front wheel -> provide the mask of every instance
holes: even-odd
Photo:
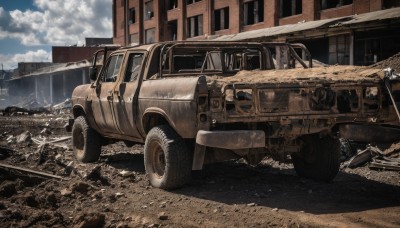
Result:
[[[74,153],[77,160],[83,162],[94,162],[98,160],[100,156],[101,151],[100,136],[95,130],[91,128],[84,116],[80,116],[75,119],[72,129],[72,141]]]
[[[340,164],[339,156],[340,158],[340,143],[338,139],[334,138],[328,136],[323,138],[319,138],[315,133],[314,135],[308,135],[303,138],[304,145],[300,152],[292,154],[292,158],[293,164],[297,174],[300,176],[318,181],[323,181],[328,182],[335,178],[339,170]]]
[[[144,158],[145,168],[152,186],[163,189],[172,189],[180,187],[189,181],[191,176],[191,158],[189,150],[188,150],[185,142],[169,125],[164,125],[160,126],[157,126],[151,129],[146,138],[144,149]]]

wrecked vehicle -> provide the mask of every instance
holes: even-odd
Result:
[[[122,48],[110,54],[99,71],[95,60],[106,50],[96,52],[90,74],[93,83],[76,87],[72,96],[73,118],[67,128],[72,131],[72,140],[76,158],[83,162],[93,162],[99,159],[102,145],[122,140],[128,145],[144,142],[144,159],[146,171],[153,186],[165,189],[180,187],[190,179],[192,170],[201,170],[204,164],[224,160],[244,158],[251,164],[257,164],[267,155],[279,161],[292,161],[296,171],[300,176],[320,181],[330,181],[337,175],[340,163],[339,159],[340,153],[339,137],[357,141],[395,141],[399,135],[399,118],[396,102],[400,102],[400,84],[397,77],[384,77],[381,70],[350,66],[339,66],[312,68],[312,59],[307,49],[300,44],[244,42],[170,42]]]

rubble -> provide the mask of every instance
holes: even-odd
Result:
[[[29,142],[31,139],[31,133],[28,131],[26,131],[21,134],[17,136],[16,137],[16,143],[18,143]]]
[[[11,156],[12,153],[14,153],[14,149],[13,151],[11,148],[0,146],[0,160],[4,159],[10,156]]]
[[[397,71],[398,72],[400,72],[400,53],[398,53],[389,58],[376,63],[370,66],[371,68],[375,68],[384,69],[389,67]]]
[[[69,114],[72,106],[71,99],[69,98],[64,101],[63,102],[52,105],[53,104],[40,104],[32,95],[30,96],[21,98],[22,101],[15,105],[8,106],[1,110],[0,111],[4,116],[26,115],[45,114],[57,114],[55,115],[64,114]]]
[[[361,166],[367,163],[369,163],[368,167],[378,169],[385,170],[389,170],[400,171],[400,159],[396,157],[400,156],[399,143],[395,143],[388,149],[383,151],[376,146],[369,145],[363,150],[358,151],[356,155],[345,164],[345,167],[354,168]]]

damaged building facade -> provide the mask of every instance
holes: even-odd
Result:
[[[74,88],[79,85],[89,83],[88,69],[91,64],[91,59],[94,52],[108,45],[112,44],[112,38],[86,38],[86,46],[52,46],[52,53],[53,63],[19,63],[14,75],[7,81],[8,87],[8,95],[12,97],[0,102],[0,108],[15,104],[14,97],[18,102],[18,97],[24,97],[30,100],[34,100],[39,104],[43,105],[60,103],[70,98]]]
[[[327,64],[360,65],[369,65],[387,58],[400,51],[400,44],[395,41],[399,39],[398,31],[400,27],[400,1],[392,0],[314,0],[310,1],[300,0],[241,0],[235,1],[213,0],[113,0],[113,42],[120,45],[143,44],[163,41],[180,40],[215,40],[267,41],[300,42],[306,44],[315,59]]]
[[[62,102],[71,96],[73,90],[76,86],[90,82],[88,75],[88,67],[90,66],[90,62],[86,60],[78,62],[70,63],[52,64],[51,66],[42,68],[29,74],[13,78],[9,80],[9,87],[8,92],[10,96],[23,97],[29,97],[29,99],[34,99],[40,104],[50,104]]]

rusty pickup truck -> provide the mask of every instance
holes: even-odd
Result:
[[[398,77],[385,75],[382,70],[364,67],[346,66],[312,67],[313,62],[307,49],[301,44],[248,42],[194,42],[169,42],[121,48],[107,55],[105,50],[96,52],[89,73],[92,83],[76,87],[72,96],[74,118],[69,121],[75,157],[82,162],[93,162],[99,159],[102,146],[118,141],[124,141],[127,145],[144,144],[144,163],[151,185],[164,189],[178,188],[190,180],[192,170],[201,170],[206,163],[243,158],[250,164],[257,164],[267,155],[277,160],[292,162],[298,175],[319,181],[330,181],[338,174],[340,149],[339,137],[360,142],[386,142],[398,140],[400,135],[398,108],[400,97],[400,83]],[[107,56],[100,65],[101,56]]]

